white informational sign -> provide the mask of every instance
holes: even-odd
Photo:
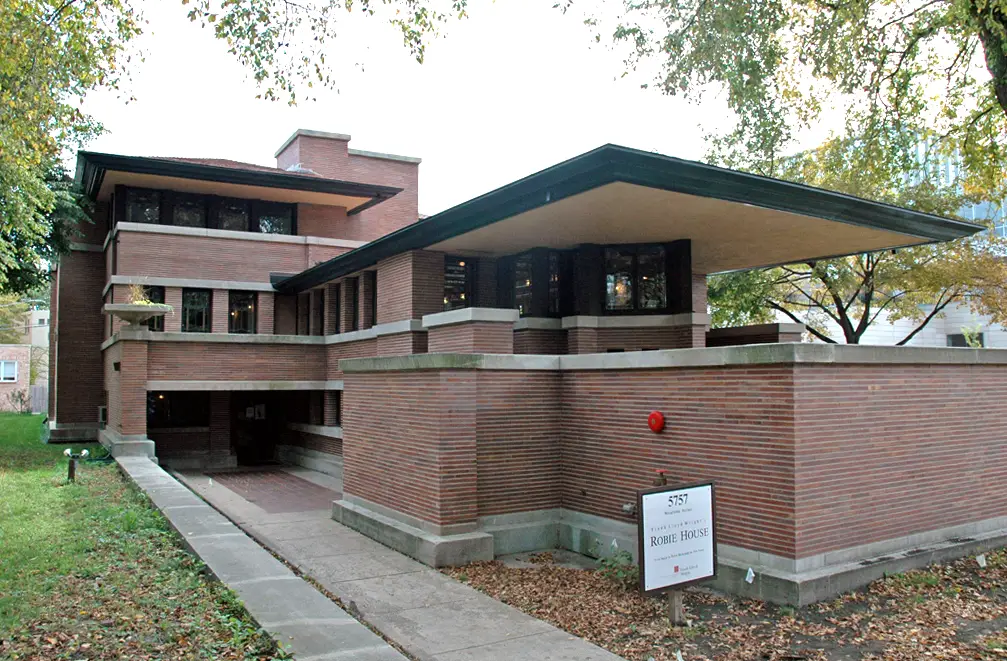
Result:
[[[716,554],[713,483],[679,487],[660,487],[640,492],[639,499],[640,526],[639,557],[641,572],[641,588],[644,593],[652,593],[714,577],[716,572]]]

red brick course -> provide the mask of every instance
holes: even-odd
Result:
[[[401,254],[379,262],[377,266],[378,290],[378,316],[377,320],[379,324],[409,319],[418,319],[427,314],[442,312],[444,308],[443,297],[444,258],[442,253],[423,251],[415,251]]]
[[[104,338],[106,318],[103,312],[104,261],[101,252],[74,251],[61,257],[57,274],[58,289],[55,305],[50,316],[50,388],[55,399],[49,415],[58,423],[80,423],[97,424],[99,406],[103,405],[103,366],[100,346]]]
[[[934,365],[805,365],[794,367],[797,435],[797,553],[802,556],[1007,514],[1007,444],[1003,420],[1007,412],[1007,370],[1002,366]]]
[[[349,154],[348,141],[323,137],[301,135],[296,137],[277,157],[277,166],[284,169],[298,163],[325,177],[342,180],[397,187],[403,190],[392,198],[352,216],[348,216],[333,223],[332,229],[333,235],[355,240],[370,241],[417,221],[418,217],[418,164],[414,163]]]
[[[456,324],[437,326],[427,329],[428,353],[475,353],[514,354],[514,339],[513,322],[467,322]]]
[[[540,354],[553,355],[566,354],[568,348],[567,331],[559,329],[523,329],[514,331],[513,335],[514,353],[519,354]]]
[[[185,342],[150,342],[149,362],[143,369],[144,379],[165,380],[326,380],[325,347],[320,345],[299,345]]]

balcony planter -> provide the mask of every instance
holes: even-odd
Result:
[[[103,310],[106,314],[111,314],[126,323],[125,330],[144,330],[142,323],[152,318],[162,316],[173,311],[173,307],[166,304],[113,303],[104,305]]]

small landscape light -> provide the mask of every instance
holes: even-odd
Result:
[[[89,451],[83,448],[79,454],[74,454],[71,448],[66,448],[63,453],[63,454],[69,458],[68,466],[67,481],[71,483],[75,482],[76,466],[77,459],[89,456]]]

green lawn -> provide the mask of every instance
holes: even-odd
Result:
[[[90,462],[79,466],[76,484],[67,484],[64,446],[49,446],[40,442],[41,417],[0,413],[0,659],[269,659],[282,657],[269,637],[258,629],[233,594],[221,585],[204,577],[199,562],[183,550],[178,539],[147,499],[124,480],[113,463]],[[99,446],[89,446],[92,456],[106,454]]]

